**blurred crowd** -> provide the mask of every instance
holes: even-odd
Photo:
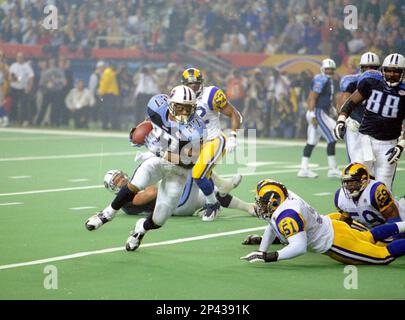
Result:
[[[233,0],[214,1],[206,0],[0,0],[0,41],[11,43],[38,44],[50,49],[64,45],[74,52],[78,48],[109,47],[113,48],[134,47],[142,50],[160,52],[175,51],[179,43],[184,42],[198,49],[210,51],[317,54],[332,56],[339,64],[347,55],[360,53],[368,48],[381,55],[385,55],[404,47],[405,39],[405,3],[400,0],[328,0],[259,0],[255,1]],[[44,18],[43,8],[48,4],[54,4],[58,10],[58,30],[47,30],[41,26]],[[355,32],[344,29],[345,14],[342,9],[348,4],[357,6],[358,18],[358,28]]]
[[[16,60],[8,63],[0,50],[0,125],[40,126],[90,128],[100,128],[106,130],[127,130],[137,123],[143,121],[146,115],[146,105],[152,96],[159,93],[167,93],[175,86],[179,84],[184,67],[173,62],[164,66],[144,65],[133,71],[123,63],[100,61],[89,62],[94,65],[93,72],[84,79],[77,76],[71,67],[71,62],[63,57],[27,61],[21,52],[16,55]],[[289,74],[273,69],[256,68],[252,70],[243,70],[235,69],[225,73],[215,70],[203,70],[206,86],[215,85],[224,90],[228,98],[244,116],[243,129],[256,129],[258,137],[301,137],[305,135],[305,124],[303,114],[306,109],[306,101],[313,75],[309,70],[298,74]],[[230,126],[224,119],[223,128]],[[1,108],[5,115],[7,119],[2,118]]]

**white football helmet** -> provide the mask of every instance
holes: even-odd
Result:
[[[326,59],[322,60],[322,63],[320,68],[321,74],[328,76],[330,76],[329,75],[325,73],[325,69],[336,69],[336,64],[334,60],[327,58],[329,59]]]
[[[384,79],[388,85],[388,86],[393,87],[397,86],[400,84],[404,77],[405,69],[405,59],[403,55],[396,53],[387,56],[384,60],[382,66],[382,71],[384,78]],[[387,76],[385,72],[389,70],[387,69],[394,70],[395,70],[397,74],[392,76]]]
[[[378,67],[381,65],[380,60],[378,55],[372,52],[366,52],[361,56],[359,65],[361,66],[359,67],[366,66],[374,66]]]
[[[128,182],[128,178],[127,174],[120,170],[110,170],[105,174],[104,179],[104,184],[105,188],[111,192],[116,193],[120,192],[121,186],[118,185],[120,181],[117,181],[119,175],[120,177],[127,180]],[[114,184],[114,180],[116,180],[115,182]]]
[[[183,124],[188,123],[190,119],[195,112],[196,108],[196,94],[192,89],[184,85],[180,85],[173,88],[169,96],[169,111],[172,116],[178,121]]]

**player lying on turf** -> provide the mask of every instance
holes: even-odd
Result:
[[[205,204],[205,196],[194,182],[191,176],[191,172],[189,172],[188,178],[178,205],[173,214],[175,216],[191,216],[197,211],[202,209]],[[126,214],[133,215],[139,214],[143,212],[148,213],[152,213],[155,207],[158,187],[155,185],[147,187],[144,191],[139,192],[133,199],[133,200],[127,203],[121,208]],[[238,209],[247,212],[253,216],[255,216],[253,203],[247,203],[227,193],[226,194],[216,191],[216,196],[222,207]],[[129,180],[127,174],[119,170],[109,170],[104,177],[104,185],[106,189],[116,194],[120,191],[119,190],[127,184]],[[238,187],[234,184],[234,188]]]
[[[369,229],[382,224],[401,221],[405,221],[405,207],[401,204],[403,200],[399,202],[395,200],[392,194],[385,184],[379,181],[370,179],[369,173],[367,167],[359,163],[351,163],[344,168],[341,180],[343,186],[337,190],[335,194],[334,200],[337,210],[341,213],[340,220],[344,221],[351,225],[353,220],[358,221]]]
[[[294,258],[303,254],[308,250],[319,253],[325,254],[338,261],[347,264],[373,264],[378,265],[387,264],[405,254],[405,239],[395,240],[386,246],[379,246],[374,243],[405,231],[405,222],[399,222],[381,225],[369,231],[360,231],[353,229],[343,221],[334,220],[327,216],[318,215],[317,211],[299,197],[289,193],[284,185],[279,182],[267,179],[259,182],[256,191],[256,211],[259,216],[268,222],[259,250],[240,258],[250,262],[274,262]],[[280,250],[268,252],[269,248],[276,236],[286,246]]]

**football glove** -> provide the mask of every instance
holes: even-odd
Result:
[[[258,235],[254,234],[255,235],[250,235],[241,243],[244,245],[256,245],[261,243],[262,237]]]
[[[234,131],[232,131],[226,142],[226,151],[227,153],[231,153],[235,151],[237,144],[236,136],[237,136],[236,132]]]
[[[388,163],[392,165],[393,164],[399,160],[402,152],[403,152],[405,143],[405,140],[401,140],[396,146],[388,150],[386,154],[388,157],[387,159]]]
[[[278,257],[278,253],[276,252],[270,252],[270,253],[259,251],[254,251],[245,256],[240,258],[241,260],[245,260],[251,263],[258,262],[272,262],[277,261]]]
[[[340,115],[337,120],[336,125],[334,129],[334,133],[335,137],[339,140],[343,140],[346,130],[346,123],[345,125],[346,116],[342,115]]]

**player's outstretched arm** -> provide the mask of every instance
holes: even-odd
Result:
[[[236,149],[237,143],[236,139],[237,133],[237,129],[239,129],[242,122],[242,117],[238,110],[228,101],[224,108],[220,109],[220,112],[231,119],[231,131],[227,141],[226,146],[227,152],[232,152]]]

